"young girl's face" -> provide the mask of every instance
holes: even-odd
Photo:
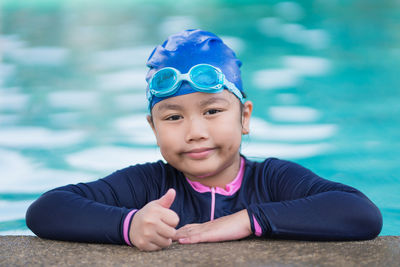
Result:
[[[148,117],[149,122],[152,127],[162,154],[167,162],[184,173],[186,177],[193,180],[206,179],[213,176],[226,175],[236,175],[240,164],[240,157],[239,150],[241,142],[241,136],[248,133],[252,104],[249,100],[245,104],[241,113],[240,101],[230,92],[224,90],[220,93],[203,93],[199,92],[168,98],[154,105],[152,112],[152,119]]]

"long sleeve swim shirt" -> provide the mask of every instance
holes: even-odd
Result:
[[[180,218],[177,228],[193,223],[202,223],[246,209],[248,213],[253,233],[259,236],[274,238],[305,240],[357,240],[372,239],[380,233],[382,226],[382,217],[378,208],[363,194],[355,188],[321,178],[309,170],[295,163],[274,158],[269,158],[262,162],[251,161],[242,156],[241,169],[237,177],[224,188],[209,188],[185,178],[184,174],[170,165],[161,161],[127,167],[97,181],[64,186],[46,192],[27,209],[26,220],[28,227],[37,235],[43,238],[83,242],[130,244],[127,234],[134,213],[148,203],[161,197],[172,187],[177,193],[171,208]]]

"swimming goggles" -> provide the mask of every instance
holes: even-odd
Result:
[[[225,88],[231,92],[243,103],[245,102],[241,92],[232,82],[228,81],[220,69],[208,64],[199,64],[194,66],[185,74],[181,74],[179,70],[171,67],[166,67],[159,70],[149,79],[149,90],[147,90],[147,98],[150,104],[154,95],[155,96],[160,98],[173,95],[177,92],[182,82],[185,81],[189,82],[193,89],[200,92],[211,93],[216,93],[220,92]]]

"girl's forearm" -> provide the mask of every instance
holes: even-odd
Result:
[[[176,240],[183,244],[195,243],[208,242],[218,242],[223,241],[236,240],[244,238],[252,234],[251,230],[250,221],[247,210],[245,209],[230,215],[219,218],[215,220],[200,224],[189,224],[184,226],[178,230],[175,239]]]

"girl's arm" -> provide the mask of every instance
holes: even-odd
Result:
[[[247,212],[245,209],[243,210],[227,216],[224,216],[214,220],[199,224],[188,224],[178,229],[174,239],[175,240],[182,244],[198,243],[203,242],[218,242],[223,241],[238,240],[246,237],[251,235],[252,233],[249,217]]]
[[[130,223],[130,221],[125,222],[126,217],[132,210],[142,208],[146,203],[159,197],[160,186],[151,179],[158,175],[151,175],[158,172],[156,164],[145,168],[133,166],[114,173],[107,177],[94,182],[60,187],[45,193],[28,208],[26,215],[26,223],[33,232],[40,237],[52,239],[83,242],[111,243],[120,244],[126,243],[129,225],[125,226],[124,234],[124,223]]]
[[[252,204],[247,208],[253,232],[257,232],[255,228],[258,223],[260,235],[288,239],[313,240],[357,240],[372,239],[378,235],[382,227],[382,217],[379,210],[364,194],[349,186],[329,181],[319,177],[309,170],[295,163],[275,159],[266,164],[262,172],[269,179],[264,179],[261,184],[268,190],[272,201],[259,204]]]
[[[252,233],[261,236],[289,239],[310,240],[355,240],[372,239],[378,235],[382,227],[382,218],[379,210],[367,197],[354,188],[320,178],[309,170],[294,163],[274,159],[265,162],[263,168],[257,168],[254,175],[259,179],[251,179],[254,183],[249,183],[242,186],[241,190],[246,190],[258,200],[259,204],[251,204],[245,210],[202,224],[190,224],[179,229],[176,238],[179,242],[184,243],[213,242],[239,239],[248,236]]]
[[[103,203],[94,197],[85,195],[81,190],[82,184],[78,185],[70,185],[52,190],[44,194],[29,207],[26,214],[26,222],[28,227],[38,236],[42,238],[71,241],[84,242],[108,243],[123,244],[123,224],[125,216],[129,213],[130,209],[118,206],[108,202]],[[109,200],[109,194],[104,196]]]

